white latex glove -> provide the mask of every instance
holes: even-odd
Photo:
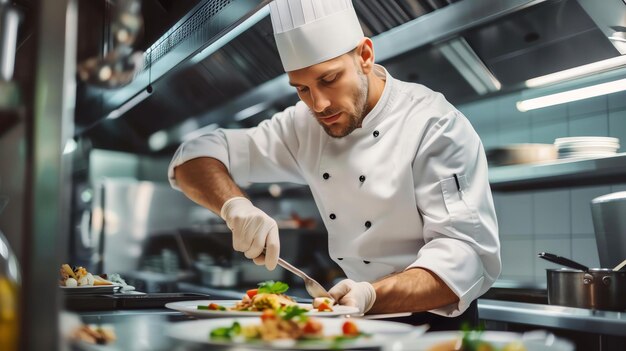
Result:
[[[357,307],[361,313],[365,313],[371,309],[376,299],[376,293],[374,287],[369,282],[356,282],[350,279],[344,279],[329,290],[329,294],[333,297],[338,304],[343,305]]]
[[[280,247],[277,222],[261,210],[254,206],[247,198],[241,197],[235,197],[226,201],[221,208],[221,217],[225,220],[227,225],[232,230],[233,246],[234,250],[244,253],[247,258],[253,259],[256,264],[260,265],[264,264],[270,270],[275,269],[279,255]]]

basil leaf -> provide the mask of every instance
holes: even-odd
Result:
[[[289,288],[288,284],[278,281],[277,282],[273,281],[266,281],[258,284],[259,286],[258,293],[283,294],[282,293],[286,292]]]

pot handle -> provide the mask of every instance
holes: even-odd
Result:
[[[551,253],[542,252],[538,254],[538,257],[557,264],[571,268],[577,269],[585,271],[585,272],[589,270],[589,267],[579,263],[571,260]]]

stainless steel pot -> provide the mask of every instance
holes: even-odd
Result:
[[[239,278],[240,268],[236,266],[226,267],[196,262],[194,267],[199,271],[202,283],[205,285],[213,287],[233,287],[237,285]]]
[[[564,268],[559,269],[547,269],[548,300],[549,304],[591,309],[621,311],[626,311],[626,272],[616,272],[610,269],[592,268],[586,271]]]
[[[626,311],[626,271],[616,271],[606,268],[589,268],[581,264],[562,257],[546,253],[540,253],[539,257],[561,265],[569,266],[573,268],[547,269],[548,300],[549,304],[591,309],[621,311]]]

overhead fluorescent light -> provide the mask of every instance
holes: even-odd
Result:
[[[242,22],[233,29],[209,45],[189,60],[194,64],[202,61],[215,52],[234,39],[242,33],[256,24],[269,15],[269,5],[267,5]]]
[[[154,133],[149,137],[148,142],[149,146],[152,151],[158,151],[164,148],[168,143],[168,135],[166,131],[161,130]]]
[[[266,102],[262,102],[246,108],[236,113],[233,117],[235,121],[241,121],[254,116],[263,111],[267,109],[269,104]]]
[[[609,82],[563,92],[517,102],[517,109],[522,112],[565,103],[569,102],[576,101],[626,90],[626,79],[621,79]]]
[[[457,70],[473,88],[478,94],[483,95],[491,92],[495,92],[501,90],[501,84],[498,80],[486,66],[463,37],[459,37],[446,42],[442,44],[438,47],[441,52],[446,58]]]
[[[530,79],[525,82],[525,85],[530,88],[538,87],[563,81],[593,74],[621,67],[622,66],[626,66],[626,55],[616,57],[592,63],[561,71],[535,78]]]
[[[118,108],[112,111],[107,115],[106,119],[114,119],[118,118],[127,112],[141,102],[147,98],[151,94],[145,89],[140,92],[140,93],[136,95]]]

